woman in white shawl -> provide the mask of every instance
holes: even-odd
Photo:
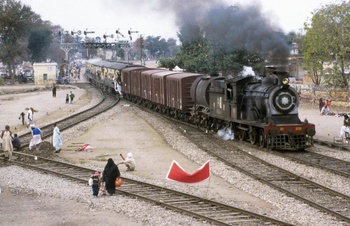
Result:
[[[5,159],[7,159],[11,158],[13,149],[12,140],[12,132],[10,131],[10,127],[11,126],[7,125],[5,126],[5,130],[2,131],[0,137],[2,140],[2,147],[5,154]]]
[[[53,146],[55,149],[55,153],[59,153],[61,150],[61,146],[63,143],[60,135],[60,131],[57,125],[57,123],[54,123],[53,136]]]

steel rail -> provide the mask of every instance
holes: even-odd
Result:
[[[179,122],[176,121],[177,126],[173,127],[177,128],[180,132],[186,131],[186,137],[200,148],[229,166],[277,190],[306,203],[320,210],[328,213],[336,217],[345,222],[350,223],[350,197],[346,195],[333,190],[316,183],[269,163],[250,154],[237,147],[236,142],[223,142],[223,140],[212,135],[204,133],[195,126],[186,124],[181,122],[181,127],[178,126]]]
[[[144,200],[174,211],[186,214],[195,218],[207,221],[217,225],[235,225],[245,223],[243,224],[256,225],[291,225],[291,224],[241,209],[231,206],[181,192],[163,187],[123,177],[123,186],[115,191],[124,195],[130,197]],[[87,185],[87,180],[94,170],[67,163],[32,155],[17,152],[14,154],[18,157],[10,160],[11,163],[27,168],[55,175]]]

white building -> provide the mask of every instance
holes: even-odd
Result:
[[[34,76],[34,83],[37,85],[45,85],[52,86],[52,84],[56,82],[57,68],[57,63],[35,63],[33,64]]]

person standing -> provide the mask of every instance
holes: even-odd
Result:
[[[25,125],[25,113],[23,112],[21,112],[19,118],[17,118],[22,120],[22,125]]]
[[[5,130],[3,130],[1,134],[2,144],[3,150],[5,154],[5,159],[7,160],[11,158],[13,149],[12,140],[12,132],[10,131],[10,127],[11,126],[7,125],[5,126]]]
[[[28,123],[27,127],[34,125],[34,117],[33,119],[34,109],[31,107],[30,107],[27,112],[27,117]]]
[[[60,135],[60,131],[57,125],[57,123],[54,123],[53,136],[53,146],[55,149],[55,153],[59,153],[61,151],[61,147],[63,143]]]
[[[56,97],[56,87],[55,83],[53,83],[52,92],[53,97]]]
[[[97,171],[90,177],[89,182],[89,184],[92,188],[93,196],[96,197],[97,197],[99,192],[100,178],[100,173],[101,172]]]
[[[69,104],[72,104],[73,101],[75,96],[72,92],[73,91],[70,91],[69,98]]]
[[[116,92],[118,91],[117,88],[117,79],[118,73],[116,69],[115,71],[113,79],[114,87],[114,88]]]
[[[69,102],[69,94],[66,94],[66,104],[70,103]]]
[[[121,77],[120,73],[118,73],[117,82],[117,88],[118,92],[121,97],[123,96],[122,91],[122,84]]]
[[[34,146],[36,147],[36,151],[40,150],[40,148],[42,141],[41,134],[42,136],[42,131],[38,128],[37,128],[32,125],[31,129],[32,137],[32,138],[29,145],[29,150],[31,150]]]
[[[115,193],[116,185],[115,187],[115,182],[116,178],[120,177],[120,172],[118,167],[114,162],[112,158],[109,158],[106,165],[104,169],[104,173],[103,177],[105,181],[106,185],[106,189],[109,195],[114,195]]]

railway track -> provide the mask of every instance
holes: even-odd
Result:
[[[350,198],[326,188],[292,174],[289,174],[282,169],[271,170],[269,167],[277,167],[262,162],[254,157],[247,154],[236,155],[238,150],[233,150],[232,146],[218,146],[218,144],[228,143],[220,140],[216,144],[210,139],[208,139],[208,135],[201,132],[198,134],[187,127],[187,137],[191,137],[196,144],[203,149],[219,158],[227,164],[239,169],[243,172],[287,194],[305,202],[321,210],[331,214],[346,222],[350,222],[349,206]],[[208,199],[204,201],[197,197],[187,199],[181,196],[191,196],[189,195],[173,191],[178,194],[173,196],[166,193],[162,196],[166,189],[159,187],[151,188],[146,194],[153,196],[157,196],[158,199],[150,199],[147,195],[136,193],[144,191],[145,183],[139,182],[124,178],[124,184],[123,189],[117,191],[126,195],[143,199],[165,207],[197,217],[213,223],[226,225],[237,224],[244,222],[254,225],[287,224],[277,220],[266,218],[262,216],[251,213],[228,206],[231,210],[222,209],[225,204],[216,203],[218,206],[212,205]],[[78,113],[67,119],[59,121],[61,130],[69,128],[114,106],[113,101],[104,98],[98,105],[83,112]],[[30,164],[25,166],[26,163],[16,162],[12,162],[23,166],[43,171],[86,183],[86,177],[90,175],[94,170],[88,169],[79,175],[85,178],[71,177],[72,173],[67,171],[62,173],[55,168],[51,169],[39,168]],[[218,214],[224,218],[228,218],[233,221],[226,223],[206,216],[211,216],[211,212],[205,208],[211,209],[214,215],[221,213],[232,212],[236,214],[232,215]],[[53,132],[51,126],[46,126],[41,128],[44,132],[45,137],[50,136]],[[21,136],[23,143],[27,145],[32,135],[28,133]],[[200,214],[191,212],[194,207],[199,209],[204,212],[203,216]],[[34,156],[26,156],[17,159],[34,159]],[[310,198],[308,193],[312,193],[312,189],[318,192]],[[247,160],[236,162],[228,156],[235,156],[234,159]],[[68,168],[57,165],[58,169],[63,169]],[[189,210],[181,207],[182,203],[187,208],[189,205]],[[175,200],[177,197],[181,197],[180,202]],[[317,203],[317,197],[323,197]],[[34,165],[37,165],[39,161],[34,161]],[[195,203],[193,207],[187,203]],[[176,205],[171,205],[167,202],[174,203]],[[140,191],[132,191],[133,188]],[[298,194],[298,190],[304,190]],[[258,174],[252,173],[262,171]],[[216,153],[211,151],[216,149]],[[246,164],[248,160],[251,164]],[[257,160],[261,164],[256,164]],[[244,163],[239,166],[239,162]],[[261,166],[266,164],[266,168]],[[155,195],[150,191],[155,191]],[[202,143],[205,140],[209,142]],[[14,153],[17,155],[23,153]],[[254,164],[257,168],[253,168]]]
[[[279,153],[277,152],[273,154],[275,154],[293,161],[319,168],[330,172],[336,174],[343,176],[347,178],[350,178],[350,162],[349,162],[339,159],[327,156],[317,153],[310,151],[302,151],[300,152],[287,152]]]
[[[123,178],[123,183],[122,187],[118,188],[116,192],[131,197],[141,199],[172,210],[192,216],[217,225],[289,225],[291,224],[274,219],[237,208],[191,195],[162,187],[126,178]],[[57,175],[57,176],[81,183],[86,185],[87,179],[94,171],[93,169],[89,169],[66,163],[17,152],[15,153],[17,158],[9,161],[14,164],[46,173]]]
[[[333,148],[340,150],[346,151],[350,151],[350,145],[344,142],[338,142],[332,141],[334,142],[322,140],[316,139],[314,139],[314,144],[320,145],[321,146],[325,146]]]
[[[189,139],[200,148],[226,164],[255,179],[275,189],[310,205],[317,209],[328,213],[336,217],[342,222],[350,223],[350,197],[301,177],[292,173],[249,154],[237,147],[234,142],[223,142],[223,140],[209,134],[204,133],[197,128],[190,125],[184,124],[181,123],[181,127],[177,126],[180,132],[186,132],[186,137]]]
[[[123,178],[123,184],[122,188],[116,191],[130,197],[138,198],[175,211],[179,212],[219,225],[240,225],[244,224],[255,225],[289,225],[288,223],[264,216],[238,208],[198,197],[150,184],[130,179]],[[77,182],[87,184],[87,179],[95,170],[89,169],[70,164],[20,152],[13,152],[13,158],[8,163],[14,164],[46,173],[51,174]],[[117,104],[119,100],[114,97],[104,94],[104,98],[95,106],[64,119],[57,121],[60,126],[60,130],[63,131],[81,122],[89,119],[109,109]],[[43,138],[48,137],[52,135],[52,125],[48,125],[40,127],[43,132]],[[26,133],[20,136],[22,142],[22,146],[27,146],[32,136],[31,133]]]
[[[85,121],[115,106],[116,106],[120,99],[119,98],[115,98],[115,96],[109,95],[104,94],[103,98],[102,99],[99,103],[92,107],[83,111],[79,112],[61,120],[56,121],[59,125],[61,131],[65,130],[74,126],[81,122]],[[40,127],[40,128],[42,132],[42,138],[46,138],[52,135],[53,133],[53,126],[51,125],[47,125]],[[21,146],[28,146],[32,137],[32,136],[31,132],[26,132],[28,133],[25,133],[20,136],[21,142]]]

